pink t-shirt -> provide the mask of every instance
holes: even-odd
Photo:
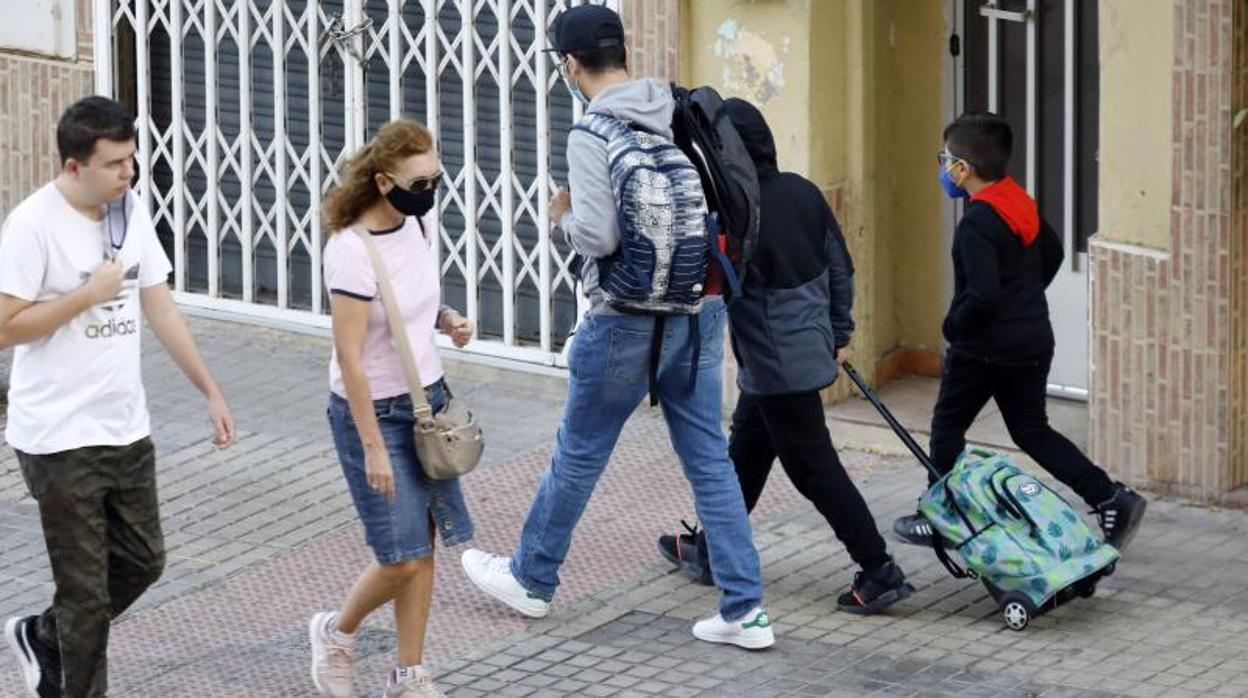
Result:
[[[437,317],[440,307],[441,293],[437,262],[416,218],[408,217],[398,229],[371,233],[384,261],[399,304],[421,378],[425,386],[432,385],[444,376],[435,338]],[[373,266],[364,242],[350,229],[333,234],[323,252],[324,281],[330,292],[370,301],[368,326],[362,359],[372,398],[378,400],[408,393],[409,389],[398,351],[393,344]],[[332,392],[346,398],[336,348],[330,364],[330,383]],[[436,234],[436,220],[430,215],[425,218],[424,224],[430,235]]]

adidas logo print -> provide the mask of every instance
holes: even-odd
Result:
[[[88,325],[85,331],[86,337],[90,339],[102,339],[132,335],[138,331],[136,320],[128,320],[118,321],[112,318],[107,322]]]

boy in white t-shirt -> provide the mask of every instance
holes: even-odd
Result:
[[[63,172],[12,210],[0,234],[0,348],[15,347],[10,383],[6,440],[17,452],[24,480],[38,505],[57,592],[51,607],[40,615],[8,619],[4,634],[19,659],[27,686],[34,696],[104,696],[107,690],[106,647],[110,623],[160,577],[164,564],[164,545],[158,512],[154,452],[140,368],[140,339],[144,318],[183,372],[206,397],[216,445],[225,449],[234,441],[233,417],[166,285],[171,267],[151,220],[129,187],[134,173],[135,132],[132,118],[118,102],[99,96],[82,99],[67,110],[56,126]]]

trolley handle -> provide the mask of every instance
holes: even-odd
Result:
[[[849,362],[845,362],[842,366],[845,372],[861,392],[871,403],[901,440],[928,471],[938,479],[944,475],[937,471],[927,452],[917,443],[913,437],[891,412],[879,399]]]

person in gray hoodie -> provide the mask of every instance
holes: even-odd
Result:
[[[674,447],[693,490],[695,508],[705,528],[709,555],[714,561],[714,581],[721,591],[719,614],[694,624],[693,635],[702,640],[761,650],[775,643],[771,620],[765,610],[759,558],[721,424],[723,337],[727,322],[724,301],[717,296],[705,297],[696,321],[666,323],[652,386],[650,380],[652,336],[656,329],[655,315],[615,313],[599,288],[599,266],[620,248],[619,205],[611,185],[608,143],[585,128],[574,128],[568,142],[570,192],[559,192],[549,206],[551,219],[565,234],[572,248],[586,260],[581,277],[592,304],[574,335],[570,353],[568,394],[552,460],[543,476],[513,556],[507,557],[469,549],[461,559],[467,575],[481,590],[527,616],[546,616],[577,524],[608,461],[626,420],[653,386],[661,404]],[[561,14],[554,28],[554,44],[567,87],[592,113],[609,115],[633,128],[670,140],[674,101],[669,86],[656,80],[632,80],[627,70],[623,28],[617,13],[599,6],[582,5]]]
[[[740,397],[733,416],[730,450],[748,509],[754,509],[777,456],[794,485],[826,519],[861,570],[838,602],[839,609],[856,614],[873,614],[910,595],[913,590],[889,554],[866,503],[841,464],[826,425],[820,391],[834,382],[839,364],[848,359],[852,332],[853,264],[838,224],[817,185],[800,175],[778,170],[775,141],[761,111],[742,99],[728,99],[724,107],[755,164],[760,187],[760,227],[757,244],[744,277],[741,295],[729,304],[732,347],[737,359]],[[663,536],[659,541],[659,552],[699,581],[708,581],[718,561],[706,555],[702,534],[686,524],[688,534]]]

